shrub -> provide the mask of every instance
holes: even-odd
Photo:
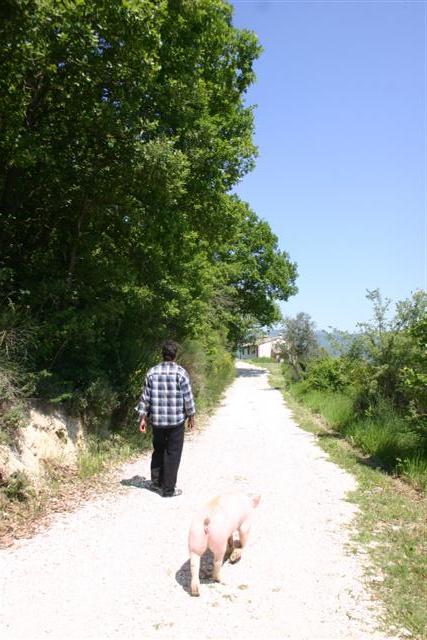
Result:
[[[101,472],[108,467],[109,463],[127,459],[134,454],[139,453],[147,447],[149,439],[148,434],[142,435],[134,428],[125,429],[123,433],[114,433],[104,437],[102,436],[92,435],[88,438],[85,448],[79,453],[77,466],[78,468],[78,473],[81,478],[86,478]]]
[[[346,430],[346,435],[366,453],[378,458],[384,465],[391,469],[397,468],[398,461],[405,458],[414,458],[422,453],[422,444],[420,436],[411,430],[406,420],[400,416],[390,408],[386,409],[383,404],[382,412],[364,417],[352,422]]]
[[[27,475],[22,471],[17,471],[12,474],[4,481],[2,483],[1,490],[8,500],[16,500],[20,502],[27,501],[33,492],[32,486]]]
[[[304,378],[312,388],[334,391],[341,391],[349,385],[349,380],[346,371],[346,363],[340,358],[335,358],[328,356],[323,358],[313,360],[309,362]]]
[[[221,335],[215,332],[207,340],[207,347],[197,340],[186,341],[183,346],[179,361],[187,370],[190,376],[198,410],[210,407],[216,402],[225,388],[233,378],[235,374],[234,360],[230,353],[226,351]]]
[[[402,460],[398,458],[396,468],[399,474],[409,479],[412,484],[417,488],[423,491],[427,491],[427,458],[420,453],[411,457],[407,457]]]
[[[352,421],[354,415],[353,404],[353,399],[348,395],[342,393],[338,394],[329,394],[324,397],[323,404],[321,408],[322,414],[328,423],[335,429],[340,430]]]
[[[106,379],[100,378],[96,378],[88,386],[85,390],[79,397],[76,406],[83,417],[86,426],[91,433],[106,433],[108,429],[113,411],[119,406],[119,400],[118,393],[113,390],[110,384]]]
[[[283,378],[285,385],[285,387],[289,388],[296,383],[300,385],[299,379],[296,374],[294,369],[286,362],[281,363],[281,370]]]

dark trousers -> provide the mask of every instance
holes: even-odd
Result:
[[[170,428],[162,427],[152,427],[153,437],[153,451],[151,463],[151,480],[160,485],[165,493],[172,493],[175,487],[183,447],[184,437],[184,422],[178,425]]]

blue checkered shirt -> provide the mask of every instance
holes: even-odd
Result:
[[[165,361],[148,371],[140,399],[136,409],[141,416],[149,416],[151,424],[155,427],[171,427],[184,422],[186,418],[195,414],[195,404],[188,374],[185,369],[175,362]]]

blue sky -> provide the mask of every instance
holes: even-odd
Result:
[[[311,2],[245,1],[233,0],[235,26],[255,31],[265,51],[256,64],[257,81],[247,95],[247,104],[255,104],[255,141],[260,151],[255,170],[243,179],[236,189],[241,198],[247,201],[260,217],[268,221],[279,239],[279,244],[298,264],[298,294],[282,305],[284,315],[295,315],[299,310],[309,313],[319,328],[335,327],[350,330],[370,317],[370,307],[365,297],[366,289],[380,288],[384,296],[395,301],[409,297],[415,290],[425,287],[425,3],[404,1]]]

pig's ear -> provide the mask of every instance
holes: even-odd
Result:
[[[258,495],[252,498],[252,504],[253,508],[256,508],[258,505],[260,501],[261,497],[262,496]]]

